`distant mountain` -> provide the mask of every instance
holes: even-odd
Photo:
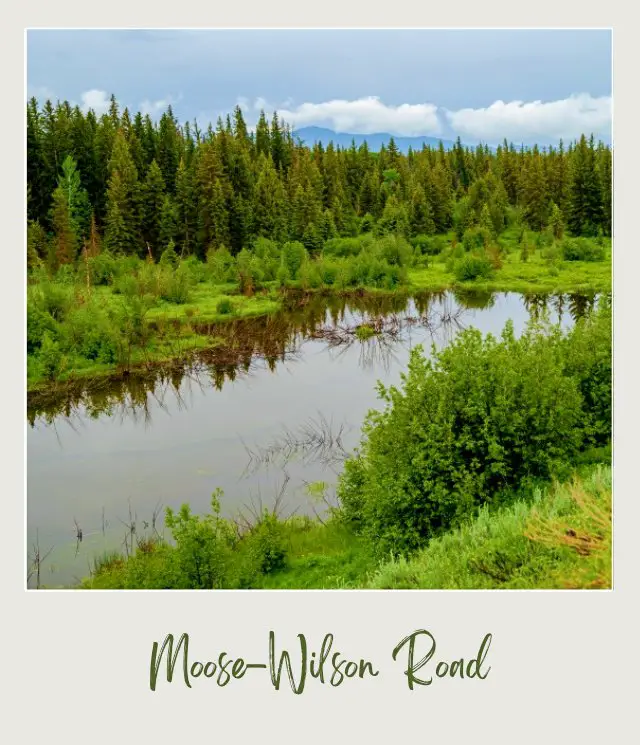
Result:
[[[293,135],[300,138],[305,144],[311,147],[317,142],[321,142],[324,147],[331,142],[343,148],[349,148],[354,140],[357,148],[366,141],[370,150],[379,151],[382,145],[387,145],[392,136],[399,150],[404,153],[408,152],[409,146],[414,150],[420,150],[424,144],[436,148],[440,145],[440,138],[424,136],[406,137],[395,136],[388,133],[361,134],[339,133],[322,127],[309,126],[294,130]],[[442,140],[445,149],[451,149],[455,142],[448,140]]]

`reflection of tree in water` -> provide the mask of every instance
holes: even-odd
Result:
[[[150,363],[130,371],[89,380],[60,383],[28,396],[27,417],[33,427],[37,420],[49,424],[60,418],[74,426],[74,420],[81,423],[83,417],[119,416],[149,423],[154,410],[168,410],[168,403],[182,407],[187,405],[187,397],[197,390],[221,389],[225,384],[250,375],[262,365],[273,372],[281,362],[293,362],[301,358],[301,345],[306,339],[324,337],[329,353],[341,355],[355,344],[359,344],[359,364],[363,367],[380,367],[388,369],[401,347],[411,343],[411,329],[426,328],[435,344],[446,345],[465,326],[464,317],[468,309],[491,307],[496,300],[493,293],[443,292],[408,295],[351,295],[347,297],[295,294],[286,297],[282,311],[273,315],[195,326],[194,331],[211,338],[211,347],[190,352],[180,359],[165,363]],[[595,295],[555,296],[529,295],[524,297],[525,306],[534,317],[552,304],[558,315],[566,305],[574,321],[595,305]],[[377,324],[374,334],[359,337],[353,332],[362,323]]]
[[[598,301],[598,293],[568,294],[549,295],[539,294],[527,294],[523,295],[524,304],[531,318],[536,321],[545,318],[550,308],[554,310],[558,317],[558,321],[561,322],[567,309],[571,318],[575,322],[593,311]]]
[[[536,321],[540,320],[545,317],[548,309],[549,296],[546,294],[536,294],[528,293],[523,295],[523,303],[530,316],[530,318]]]
[[[474,290],[457,290],[452,293],[458,304],[465,309],[477,309],[482,310],[491,308],[495,305],[496,293],[488,291]]]
[[[574,322],[591,312],[595,308],[597,297],[595,293],[588,294],[573,294],[568,296],[568,306],[569,312]]]

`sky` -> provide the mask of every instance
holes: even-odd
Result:
[[[427,135],[450,139],[459,135],[464,142],[497,144],[505,138],[515,142],[547,144],[592,133],[599,139],[611,142],[611,31],[605,30],[30,30],[27,35],[27,97],[67,100],[102,114],[112,92],[122,105],[158,117],[169,103],[180,121],[197,119],[201,127],[241,105],[249,124],[254,124],[262,107],[270,115],[275,109],[294,128],[313,125],[340,131],[367,134],[382,132],[406,136]]]

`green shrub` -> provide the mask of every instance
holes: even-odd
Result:
[[[53,340],[48,331],[45,331],[42,338],[41,346],[39,356],[40,363],[43,376],[48,380],[55,380],[61,371],[63,356],[58,342]]]
[[[80,307],[68,315],[67,321],[61,329],[61,336],[64,340],[65,349],[87,359],[109,364],[115,362],[117,358],[117,340],[118,330],[111,325],[105,313],[94,303]]]
[[[406,267],[410,265],[413,253],[410,245],[402,236],[396,235],[385,235],[378,239],[372,246],[371,253],[384,261],[387,265]]]
[[[371,235],[364,237],[334,238],[325,242],[323,249],[323,256],[330,257],[340,258],[357,256],[365,247],[371,245]]]
[[[420,349],[412,350],[408,373],[402,377],[402,389],[378,387],[387,408],[380,412],[370,411],[363,428],[363,441],[358,455],[347,462],[338,487],[345,518],[354,524],[381,550],[405,551],[414,549],[475,511],[482,504],[509,498],[510,491],[531,479],[546,478],[563,463],[570,462],[584,442],[582,396],[575,379],[566,371],[566,344],[558,328],[546,329],[532,324],[520,339],[516,339],[509,321],[499,341],[472,328],[460,333],[451,345],[427,360]]]
[[[118,274],[118,263],[114,257],[106,251],[98,255],[87,259],[91,284],[96,286],[103,285],[109,285],[113,283],[115,278]]]
[[[207,265],[209,274],[213,283],[221,283],[233,281],[237,281],[237,272],[234,259],[226,247],[222,247],[218,249],[210,249],[207,254]]]
[[[174,538],[177,563],[188,587],[198,589],[208,589],[224,587],[229,554],[233,543],[233,534],[230,523],[221,518],[219,500],[221,492],[217,490],[212,496],[210,513],[201,517],[192,514],[188,505],[184,503],[176,513],[170,508],[166,509],[165,523]]]
[[[57,324],[51,314],[37,307],[34,302],[27,301],[27,353],[32,354],[37,351],[41,347],[44,334],[48,333],[50,339],[55,340],[57,333]]]
[[[437,236],[421,235],[417,235],[411,240],[411,244],[420,251],[421,255],[434,256],[439,254],[447,248],[448,244],[447,237],[441,235]]]
[[[485,227],[477,226],[466,230],[463,236],[462,241],[466,252],[470,252],[484,249],[484,248],[489,246],[492,241],[492,237],[490,231]]]
[[[302,265],[308,258],[307,251],[302,243],[298,242],[288,242],[283,245],[281,257],[282,265],[286,271],[287,279],[294,280],[298,278],[300,269]]]
[[[604,247],[596,243],[593,239],[585,238],[569,238],[565,237],[560,244],[561,249],[564,260],[569,261],[585,261],[590,262],[603,261],[605,257]]]
[[[259,261],[263,276],[263,281],[271,281],[276,279],[278,269],[280,265],[281,255],[280,247],[278,243],[263,237],[258,237],[254,242],[252,252]]]
[[[179,262],[179,258],[175,250],[175,245],[173,241],[170,241],[169,245],[164,250],[161,255],[159,262],[159,265],[163,267],[169,267],[173,269],[177,268]]]
[[[365,235],[374,231],[376,227],[376,221],[374,216],[367,212],[360,220],[360,232]]]
[[[216,308],[216,312],[221,315],[227,315],[233,313],[235,306],[231,299],[227,297],[225,297],[218,301]]]
[[[191,283],[204,283],[207,279],[207,272],[206,265],[194,256],[190,256],[179,263],[179,267],[183,269],[189,276]]]
[[[467,255],[455,263],[453,269],[454,274],[457,281],[462,282],[473,281],[479,279],[490,279],[494,273],[494,268],[489,258],[485,256]]]
[[[242,573],[241,585],[251,586],[257,577],[281,569],[285,566],[287,554],[285,540],[284,525],[275,515],[265,510],[261,516],[259,522],[242,538],[245,560]]]
[[[134,297],[140,293],[141,286],[137,278],[134,276],[127,274],[116,279],[113,286],[113,292],[116,294],[120,294],[128,298]]]
[[[191,278],[188,269],[182,266],[174,271],[170,271],[165,277],[165,281],[163,282],[160,295],[162,299],[175,304],[184,304],[188,302],[190,298]]]
[[[74,293],[72,287],[67,286],[52,282],[45,282],[40,284],[37,291],[32,296],[34,301],[41,310],[51,315],[55,320],[59,322],[63,321],[67,313],[72,306],[74,301]]]

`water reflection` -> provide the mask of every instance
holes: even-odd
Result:
[[[161,364],[154,364],[105,377],[54,385],[46,390],[27,396],[27,419],[32,427],[38,422],[52,425],[59,419],[74,427],[74,419],[108,417],[127,418],[150,425],[152,410],[166,410],[165,400],[170,393],[171,406],[186,407],[186,393],[211,389],[221,390],[226,383],[249,377],[264,367],[273,372],[279,363],[293,363],[300,358],[302,346],[308,339],[325,341],[324,351],[333,361],[343,357],[356,345],[362,369],[380,368],[385,370],[398,361],[398,350],[412,346],[412,331],[428,332],[432,343],[441,346],[448,344],[459,331],[467,327],[471,311],[492,309],[500,293],[457,291],[450,292],[385,296],[357,295],[348,297],[291,295],[280,313],[270,316],[195,326],[196,331],[213,339],[211,348],[191,352],[181,359]],[[597,294],[585,295],[524,294],[521,299],[531,319],[539,320],[552,309],[561,324],[567,313],[574,322],[596,307]],[[369,336],[359,336],[357,329],[368,325],[375,331]]]

